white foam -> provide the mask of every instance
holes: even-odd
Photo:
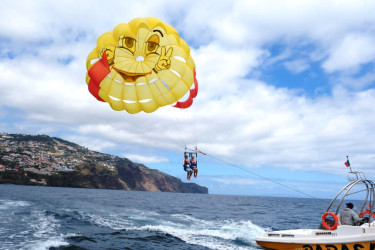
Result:
[[[121,214],[107,214],[104,216],[99,215],[80,212],[79,213],[84,219],[92,223],[97,225],[107,227],[116,230],[129,229],[133,229],[137,228],[134,222],[146,221],[150,222],[156,218],[162,216],[156,212],[152,211],[147,211],[135,209],[124,209]],[[160,223],[160,220],[156,220],[155,223]]]
[[[24,249],[38,250],[42,250],[46,249],[47,250],[51,248],[52,247],[67,246],[70,244],[63,239],[62,235],[61,237],[56,237],[37,242],[31,243],[33,244],[28,244]]]
[[[199,245],[213,249],[256,249],[255,237],[264,233],[264,229],[254,224],[248,220],[234,221],[236,220],[206,220],[183,214],[174,214],[170,215],[170,220],[163,215],[150,211],[142,211],[133,209],[120,214],[116,214],[103,216],[88,214],[82,215],[92,222],[101,226],[108,227],[115,230],[134,230],[159,232],[169,234],[182,240],[189,244]],[[248,245],[243,247],[235,245],[234,241],[241,241]]]
[[[33,215],[33,217],[36,219],[31,221],[30,220],[29,227],[33,229],[33,236],[39,238],[44,238],[49,235],[53,235],[56,234],[57,230],[60,226],[57,219],[55,219],[52,215],[48,216],[47,216],[41,211],[35,211]]]
[[[152,211],[145,211],[134,209],[124,209],[122,213],[106,214],[94,214],[82,212],[77,212],[83,217],[81,218],[97,225],[110,228],[114,230],[130,230],[151,231],[169,234],[180,239],[189,244],[197,245],[214,249],[257,249],[255,241],[255,237],[264,233],[264,229],[254,224],[248,220],[242,220],[238,221],[232,220],[208,220],[197,218],[193,216],[182,214],[163,215]],[[240,246],[234,242],[239,241],[243,242],[246,246]]]
[[[119,215],[108,215],[108,217],[105,217],[93,214],[88,214],[79,212],[83,219],[88,221],[93,224],[101,226],[110,228],[114,230],[121,230],[131,228],[134,226],[134,223],[130,220],[119,217]]]
[[[263,229],[255,225],[250,221],[233,221],[229,220],[213,221],[205,221],[197,219],[193,224],[188,225],[177,223],[165,223],[158,225],[149,225],[138,228],[141,230],[157,231],[170,234],[186,242],[186,243],[198,245],[214,249],[249,249],[249,246],[246,247],[234,246],[232,241],[240,240],[251,245],[255,246],[255,237],[263,233]]]
[[[12,209],[16,207],[21,207],[30,206],[30,203],[29,203],[25,201],[20,201],[4,200],[0,200],[0,209],[7,209],[12,208]]]
[[[134,214],[132,215],[137,214],[143,216],[161,216],[160,214],[156,212],[151,210],[149,211],[142,210],[131,208],[124,210],[124,214]]]
[[[207,221],[200,219],[194,217],[189,215],[183,214],[173,214],[172,217],[183,221],[190,222],[205,224],[206,221],[207,223]]]
[[[5,247],[8,246],[12,249],[36,249],[48,249],[52,247],[66,246],[70,244],[66,240],[65,241],[66,237],[58,232],[60,227],[59,221],[52,215],[46,215],[45,211],[33,210],[22,218],[20,218],[24,223],[20,225],[17,231],[11,230],[6,231],[5,233],[7,236],[8,242],[3,243]],[[18,205],[28,206],[28,204],[23,203],[18,203]]]

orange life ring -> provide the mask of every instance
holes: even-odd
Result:
[[[322,223],[323,227],[327,229],[328,230],[334,230],[338,227],[339,223],[339,219],[338,219],[337,215],[332,212],[327,212],[329,211],[325,212],[322,216]],[[328,215],[332,216],[335,222],[333,226],[329,226],[325,220]]]
[[[371,215],[375,220],[375,214],[373,212],[371,213],[370,210],[365,210],[367,211],[363,211],[359,216],[361,218],[366,214],[372,214]]]

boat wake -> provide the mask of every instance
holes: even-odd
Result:
[[[269,224],[260,219],[258,212],[263,211],[270,205],[280,201],[269,202],[268,198],[264,199],[241,197],[204,196],[190,194],[186,195],[166,193],[124,192],[108,190],[75,189],[32,187],[32,195],[30,195],[30,187],[0,185],[0,249],[116,249],[126,247],[130,249],[193,249],[197,250],[218,249],[259,249],[255,242],[256,236],[263,234],[265,230],[261,226]],[[222,204],[218,211],[211,209],[216,204]],[[243,202],[243,198],[250,200],[256,205],[250,206],[248,201]],[[233,210],[234,205],[237,210]]]
[[[34,210],[31,203],[24,201],[0,200],[0,240],[2,249],[47,249],[53,247],[57,247],[69,245],[69,243],[65,240],[66,236],[59,234],[59,228],[60,226],[59,221],[52,216],[48,215],[42,211]]]
[[[132,213],[126,213],[119,215],[111,215],[107,217],[86,214],[84,217],[89,218],[89,221],[99,226],[107,227],[121,232],[121,230],[146,231],[167,234],[179,239],[189,244],[197,245],[213,249],[233,249],[233,244],[242,245],[244,249],[251,249],[251,245],[255,248],[255,237],[260,234],[264,233],[264,229],[254,224],[248,220],[234,221],[236,220],[216,220],[212,221],[195,218],[195,217],[182,214],[173,214],[168,217],[158,214],[154,212],[150,213],[145,211],[137,211],[133,209]]]

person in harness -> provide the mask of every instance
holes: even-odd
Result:
[[[194,178],[197,178],[198,171],[196,159],[195,161],[194,156],[191,156],[190,161],[190,168],[193,170],[194,174]]]
[[[183,161],[183,165],[184,171],[188,172],[187,173],[187,180],[191,180],[190,179],[193,173],[193,170],[191,169],[189,160],[187,155],[186,154]]]

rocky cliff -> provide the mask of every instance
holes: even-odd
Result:
[[[0,183],[8,183],[30,185],[39,185],[69,187],[97,188],[152,191],[194,193],[208,193],[208,189],[193,183],[184,183],[179,179],[172,176],[156,170],[150,169],[143,165],[134,163],[127,159],[92,151],[73,143],[57,138],[41,135],[36,136],[15,134],[0,134]]]

